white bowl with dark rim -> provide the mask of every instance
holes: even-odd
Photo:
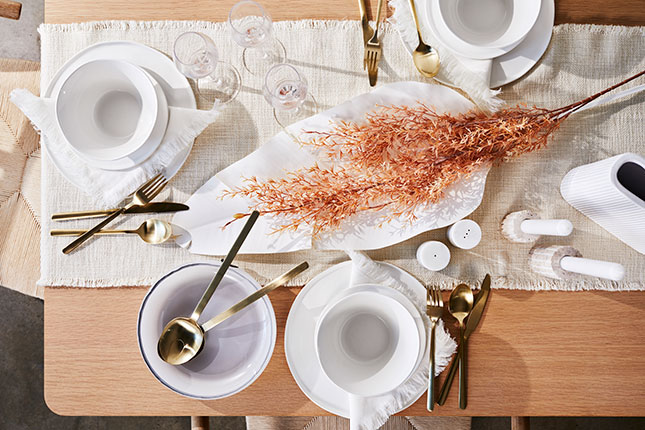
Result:
[[[253,383],[262,373],[270,361],[276,341],[276,321],[274,311],[267,295],[206,333],[203,349],[194,359],[183,365],[177,366],[171,365],[162,360],[157,353],[157,342],[166,324],[176,316],[189,316],[218,269],[221,263],[195,263],[182,266],[165,275],[152,286],[143,300],[138,317],[137,332],[140,351],[146,365],[157,380],[173,391],[187,397],[205,400],[219,399],[238,393]],[[201,316],[200,322],[204,322],[261,288],[257,281],[241,269],[230,267]]]

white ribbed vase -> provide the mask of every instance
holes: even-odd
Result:
[[[574,168],[566,174],[561,183],[560,190],[563,197],[569,204],[641,254],[645,254],[645,175],[645,160],[642,156],[631,153],[625,153],[607,159]],[[619,170],[622,166],[621,178],[629,177],[629,189],[624,186],[625,180],[619,182]]]

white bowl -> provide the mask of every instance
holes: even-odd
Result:
[[[105,170],[114,171],[130,169],[142,163],[153,154],[162,142],[165,135],[169,119],[169,108],[166,96],[160,84],[149,74],[144,71],[153,83],[157,95],[158,107],[156,122],[150,135],[143,145],[132,153],[126,156],[112,160],[105,160],[94,158],[86,154],[78,154],[88,165]]]
[[[128,156],[141,147],[150,136],[156,123],[159,106],[157,93],[151,80],[141,68],[125,61],[113,60],[96,60],[81,65],[65,80],[56,98],[55,107],[57,122],[64,137],[76,152],[98,160],[112,160]]]
[[[184,396],[199,399],[218,399],[232,395],[248,387],[261,375],[271,358],[276,339],[276,321],[270,299],[266,296],[206,333],[203,350],[191,361],[181,366],[173,366],[163,361],[157,354],[157,341],[165,325],[175,316],[190,315],[220,264],[196,263],[183,266],[162,277],[147,293],[140,308],[137,329],[139,347],[144,361],[156,379],[172,390]],[[202,314],[200,321],[204,322],[261,288],[253,278],[241,269],[230,267]]]
[[[430,15],[435,32],[447,48],[464,57],[478,59],[488,59],[498,57],[508,52],[520,43],[529,32],[537,20],[541,6],[541,0],[431,0]]]
[[[404,306],[392,297],[369,291],[363,291],[347,295],[327,307],[323,312],[317,324],[315,337],[316,352],[323,371],[332,382],[348,393],[364,397],[376,396],[389,392],[401,385],[414,370],[421,341],[414,317]]]

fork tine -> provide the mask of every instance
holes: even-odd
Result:
[[[441,288],[438,286],[437,285],[437,290],[439,301],[439,306],[442,306],[443,308],[443,301],[441,292]]]
[[[434,306],[438,306],[439,305],[439,301],[437,295],[437,289],[436,285],[433,285],[432,288],[433,300],[433,304]]]
[[[155,198],[163,189],[167,184],[168,182],[164,177],[163,180],[156,185],[153,189],[146,193],[148,200],[151,200]]]
[[[153,189],[160,183],[165,180],[165,178],[159,174],[159,175],[155,176],[154,181],[151,181],[147,183],[144,187],[142,187],[140,191],[145,194],[147,194]]]

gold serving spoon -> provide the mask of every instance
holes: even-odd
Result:
[[[414,63],[418,71],[424,76],[430,78],[434,77],[438,73],[440,66],[440,59],[438,54],[435,49],[425,44],[422,39],[421,33],[414,0],[410,0],[410,4],[416,27],[419,43],[416,49],[412,54]]]
[[[101,235],[114,234],[136,234],[145,242],[151,244],[160,244],[165,242],[171,238],[173,230],[171,224],[165,221],[157,219],[151,219],[144,221],[136,230],[101,230],[95,234]],[[54,229],[50,231],[50,236],[79,236],[85,233],[87,230],[73,229]]]
[[[185,322],[185,319],[181,319],[178,324],[166,326],[159,340],[158,347],[158,352],[162,359],[171,364],[183,364],[195,357],[203,349],[205,333],[275,289],[283,285],[305,270],[309,267],[308,262],[304,262],[268,283],[267,285],[248,296],[202,325],[193,326],[192,322]]]
[[[464,410],[467,404],[466,391],[466,357],[467,351],[466,344],[467,340],[464,334],[464,321],[471,311],[473,306],[474,298],[473,293],[470,287],[464,284],[459,284],[451,293],[448,304],[450,313],[458,320],[460,329],[460,340],[457,359],[459,363],[459,407]]]
[[[198,322],[200,315],[215,291],[259,216],[259,211],[253,211],[225,258],[219,269],[207,288],[190,317],[178,317],[171,320],[165,327],[158,342],[158,354],[162,359],[170,364],[177,365],[184,364],[195,356],[199,351],[203,342],[204,333]]]

